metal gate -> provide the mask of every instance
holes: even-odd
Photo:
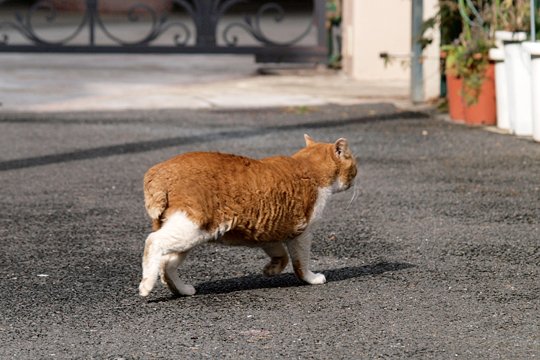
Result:
[[[254,54],[257,62],[314,62],[323,63],[327,61],[327,49],[325,23],[325,12],[326,0],[313,0],[311,13],[287,23],[288,15],[282,2],[253,0],[141,0],[123,0],[124,11],[112,14],[106,11],[107,7],[120,0],[37,0],[21,7],[21,1],[15,6],[12,2],[0,0],[0,52],[53,53],[150,53],[173,54]],[[243,16],[238,16],[245,8],[252,12]],[[71,3],[72,9],[65,6]],[[121,34],[130,34],[129,38]],[[72,8],[78,4],[79,9]],[[234,8],[234,14],[229,13]]]

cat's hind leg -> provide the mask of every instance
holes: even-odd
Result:
[[[163,256],[161,262],[160,277],[163,284],[167,286],[172,293],[177,296],[182,296],[180,295],[189,296],[195,294],[195,288],[191,285],[186,284],[182,282],[177,273],[177,269],[186,257],[188,252],[183,252],[171,253]]]
[[[283,244],[284,243],[271,243],[263,245],[262,248],[269,257],[271,258],[269,263],[264,267],[263,271],[264,275],[269,276],[280,274],[287,265],[289,260],[288,257],[287,252]]]
[[[318,273],[314,273],[309,270],[310,252],[312,237],[307,231],[299,236],[286,242],[289,253],[296,276],[307,283],[312,284],[324,284],[326,281],[324,274]]]
[[[159,271],[162,253],[162,250],[156,240],[155,235],[157,233],[151,233],[147,238],[145,242],[145,246],[143,256],[142,266],[143,270],[143,277],[141,282],[139,286],[139,294],[144,297],[148,295],[155,285],[155,284]]]
[[[155,285],[161,266],[163,257],[176,253],[183,253],[200,244],[211,240],[215,235],[204,231],[183,212],[178,212],[171,215],[159,230],[152,233],[147,237],[143,258],[143,278],[139,286],[139,292],[141,296],[147,296]],[[195,291],[186,285],[176,289],[181,293],[185,292],[189,294]],[[178,258],[171,258],[171,269],[176,262],[180,263],[183,259],[181,256]],[[171,270],[168,274],[172,274]],[[182,283],[178,280],[178,284]]]

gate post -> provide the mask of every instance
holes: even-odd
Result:
[[[94,47],[95,43],[95,18],[96,14],[98,11],[98,0],[87,0],[86,5],[87,5],[87,9],[86,10],[88,15],[89,23],[89,45]]]
[[[327,33],[325,25],[326,21],[326,0],[314,0],[314,20],[316,24],[317,28],[317,42],[318,46],[323,47],[327,47]]]
[[[196,8],[194,21],[196,28],[196,46],[207,47],[216,47],[216,31],[218,18],[219,14],[216,13],[213,4],[214,0],[199,0],[195,2]]]

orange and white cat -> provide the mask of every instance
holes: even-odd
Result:
[[[261,247],[271,259],[262,272],[267,276],[279,274],[287,266],[290,256],[295,274],[302,280],[310,284],[322,284],[326,282],[325,275],[311,272],[309,266],[312,227],[320,217],[330,194],[346,190],[351,186],[357,173],[356,160],[349,148],[346,139],[341,138],[334,143],[320,143],[305,135],[306,147],[291,156],[276,156],[259,160],[228,154],[200,152],[182,154],[152,167],[144,176],[144,192],[146,209],[152,221],[153,231],[146,240],[142,264],[143,277],[139,287],[140,296],[147,296],[153,288],[158,277],[175,295],[194,295],[195,288],[182,282],[177,273],[178,267],[193,247],[208,242]]]

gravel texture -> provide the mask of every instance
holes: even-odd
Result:
[[[401,111],[386,103],[360,106],[227,111],[218,110],[51,114],[0,114],[0,358],[5,359],[173,359],[360,359],[393,358],[531,359],[540,357],[540,228],[540,145],[527,140],[446,122],[421,113]],[[296,280],[289,265],[284,274],[269,279],[261,276],[266,257],[260,249],[205,246],[193,251],[181,268],[181,276],[196,286],[197,296],[174,298],[160,284],[146,300],[137,296],[143,242],[151,227],[143,208],[142,176],[149,167],[176,154],[196,150],[216,150],[257,157],[292,153],[302,147],[304,132],[319,140],[332,141],[345,135],[359,158],[360,169],[354,201],[353,190],[333,196],[316,231],[312,255],[312,268],[325,274],[329,282],[321,286],[306,286]]]

